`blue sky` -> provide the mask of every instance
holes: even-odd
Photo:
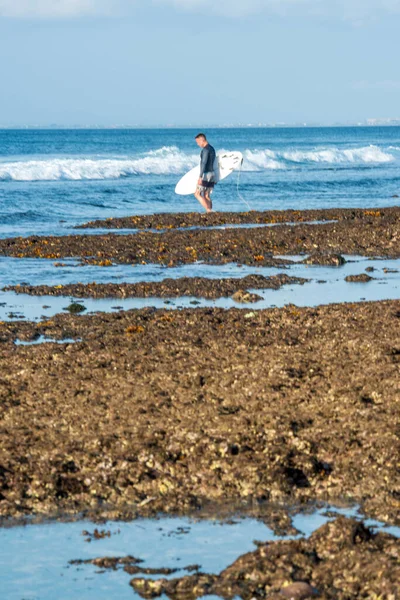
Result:
[[[147,126],[162,125],[193,126],[234,123],[358,122],[375,117],[400,117],[400,0],[201,0],[0,0],[0,48],[1,64],[0,125],[95,125],[125,124]]]

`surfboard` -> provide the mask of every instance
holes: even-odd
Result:
[[[229,176],[232,172],[240,167],[242,163],[243,157],[242,152],[222,152],[217,154],[216,161],[217,163],[214,168],[217,176],[217,183]],[[177,184],[174,192],[179,195],[190,195],[195,194],[200,173],[200,165],[191,170],[183,176]]]

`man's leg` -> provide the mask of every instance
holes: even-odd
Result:
[[[198,189],[195,194],[195,197],[199,202],[204,209],[208,212],[212,211],[211,210],[210,204],[210,200],[207,200],[205,196],[203,196],[201,191]]]
[[[211,196],[214,190],[215,174],[211,172],[205,175],[207,182],[207,183],[204,188],[204,196],[208,206],[208,212],[212,212],[212,201]]]
[[[207,190],[205,193],[205,200],[207,203],[207,207],[208,205],[207,211],[210,212],[212,211],[212,201],[210,193],[211,192]]]

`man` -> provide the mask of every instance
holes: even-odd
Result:
[[[214,165],[216,158],[216,154],[215,150],[208,142],[205,133],[199,133],[195,138],[198,146],[202,149],[201,154],[200,171],[200,175],[195,196],[196,198],[208,213],[212,212],[212,202],[211,197],[216,181],[216,174],[214,170]]]

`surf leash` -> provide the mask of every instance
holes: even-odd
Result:
[[[244,159],[242,158],[239,170],[238,169],[237,186],[237,194],[240,200],[246,205],[250,212],[252,209],[247,201],[242,195],[240,192],[240,183],[241,175],[243,164]]]

